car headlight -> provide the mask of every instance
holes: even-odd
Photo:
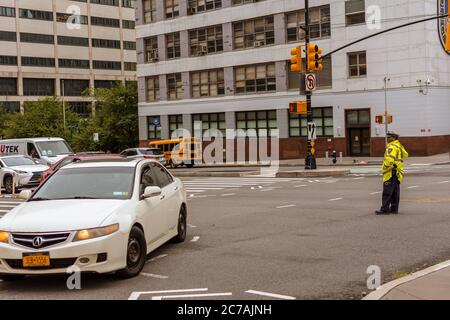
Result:
[[[100,237],[108,235],[113,233],[119,230],[119,224],[115,224],[104,227],[89,229],[78,230],[73,240],[74,241],[79,241],[91,239]]]
[[[26,174],[29,172],[25,171],[19,170],[14,170],[16,173],[21,174]]]
[[[9,232],[4,231],[0,231],[0,242],[5,243],[9,243]]]

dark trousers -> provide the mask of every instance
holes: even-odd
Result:
[[[400,196],[400,183],[394,171],[392,178],[384,183],[383,185],[382,204],[381,211],[390,212],[398,212],[399,208]]]

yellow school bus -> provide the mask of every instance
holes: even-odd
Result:
[[[197,138],[193,137],[186,137],[182,138],[167,140],[159,140],[150,142],[149,145],[152,148],[157,148],[162,149],[166,158],[168,164],[173,168],[184,165],[191,169],[194,165],[194,161],[202,161],[202,147],[201,143]]]

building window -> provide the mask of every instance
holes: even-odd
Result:
[[[206,134],[206,131],[212,129],[216,129],[220,131],[225,138],[226,132],[226,126],[225,113],[206,113],[202,114],[192,114],[192,127],[195,133],[196,128],[195,123],[201,122],[200,127],[202,131],[202,135],[206,138],[210,138],[210,135]]]
[[[136,50],[136,42],[132,41],[124,41],[123,44],[123,49],[126,50]]]
[[[179,1],[177,0],[165,0],[165,6],[166,18],[171,18],[178,17],[179,15]]]
[[[23,88],[24,96],[54,96],[55,92],[55,79],[49,79],[27,78],[23,78]]]
[[[150,102],[159,101],[160,99],[159,79],[158,75],[153,77],[147,77],[146,80],[146,90],[147,94],[146,95],[146,101]]]
[[[274,134],[273,130],[277,129],[277,121],[276,110],[268,110],[264,111],[238,112],[236,112],[236,128],[246,131],[251,129],[255,130],[257,135],[262,137],[266,136],[270,136],[273,131],[273,135]]]
[[[68,59],[67,59],[59,59],[58,64],[59,62],[59,68],[64,68],[83,69],[88,69],[90,68],[90,64],[89,60]]]
[[[26,57],[22,56],[21,58],[22,66],[42,67],[55,67],[55,62],[54,58],[31,57]]]
[[[114,80],[94,80],[94,85],[95,89],[109,89],[113,87],[115,85],[116,81]]]
[[[275,63],[271,63],[267,64],[263,64],[235,67],[235,94],[244,94],[276,91]]]
[[[108,70],[121,70],[121,62],[119,61],[100,61],[94,60],[93,63],[93,69]]]
[[[183,116],[181,115],[169,115],[169,134],[171,138],[173,133],[173,132],[177,130],[178,129],[182,129],[183,127]]]
[[[197,13],[202,12],[208,11],[220,8],[222,7],[222,1],[220,0],[189,0],[188,5],[188,11],[189,15],[192,15]]]
[[[364,51],[362,52],[358,52],[350,53],[348,54],[349,76],[350,78],[359,77],[363,77],[367,76],[367,67],[366,52]]]
[[[330,56],[327,57],[322,60],[323,70],[317,73],[317,89],[323,89],[332,88],[332,60]],[[287,64],[288,82],[288,89],[299,89],[300,83],[300,78],[299,73],[290,71],[290,60]],[[303,61],[304,64],[304,58]]]
[[[122,6],[128,8],[135,8],[135,0],[122,0]]]
[[[329,37],[331,36],[330,5],[325,6],[312,8],[310,10],[310,35],[311,39],[315,39]],[[288,42],[297,42],[304,41],[305,37],[305,33],[302,29],[302,27],[305,27],[305,11],[303,10],[302,10],[286,14],[286,18],[287,38]]]
[[[158,49],[158,40],[156,36],[155,37],[145,38],[144,41],[145,58],[145,62],[149,63],[150,62],[156,62],[159,60]]]
[[[124,70],[127,71],[136,71],[137,69],[137,63],[135,62],[124,62]]]
[[[219,69],[215,70],[211,70],[196,72],[191,72],[192,94],[192,98],[209,97],[213,97],[220,96],[225,94],[224,75],[223,69]]]
[[[122,20],[122,27],[125,29],[135,29],[135,21],[131,20]]]
[[[161,131],[160,116],[149,116],[147,117],[148,131],[148,139],[161,139]]]
[[[82,96],[87,89],[89,89],[89,80],[64,79],[61,79],[61,95],[68,96]]]
[[[20,33],[20,41],[23,42],[33,43],[48,44],[54,44],[54,36],[52,35],[41,34],[29,33]]]
[[[154,21],[155,20],[156,12],[156,0],[144,0],[143,3],[143,14],[144,22],[146,23],[150,23]]]
[[[119,6],[119,0],[90,0],[90,3],[95,4],[107,5],[112,6]]]
[[[16,42],[17,40],[16,36],[16,32],[2,31],[0,31],[0,41],[9,41]]]
[[[275,36],[274,31],[274,19],[273,16],[259,18],[255,19],[233,23],[233,28],[234,48],[237,49],[258,47],[275,44],[274,43]]]
[[[345,6],[346,24],[347,26],[366,23],[365,22],[365,1],[363,0],[350,0],[345,2]]]
[[[102,48],[119,49],[121,48],[119,40],[101,39],[92,39],[92,46],[95,47]]]
[[[71,21],[72,14],[62,13],[56,13],[56,20],[57,22],[66,23],[69,21]],[[85,25],[88,25],[88,17],[84,15],[80,15],[76,17],[80,19],[75,22]]]
[[[118,19],[107,18],[103,17],[99,17],[91,16],[91,24],[96,26],[111,27],[116,28],[120,28],[120,20]]]
[[[333,130],[333,107],[325,107],[323,108],[312,108],[313,116],[313,122],[316,124],[317,136],[322,137],[331,137],[334,135]],[[307,115],[299,115],[289,114],[289,127],[290,137],[306,137],[308,132],[307,123]]]
[[[14,65],[16,66],[18,61],[17,60],[17,56],[8,56],[0,55],[0,65]]]
[[[167,55],[168,60],[169,59],[173,59],[178,58],[181,56],[180,33],[178,31],[177,33],[173,33],[169,34],[166,35]]]
[[[233,5],[241,5],[246,4],[260,2],[265,0],[233,0]]]
[[[5,112],[13,113],[20,112],[20,102],[16,101],[0,101],[0,108],[2,108],[7,111]]]
[[[16,96],[17,94],[17,78],[0,78],[0,96],[11,96],[9,95]]]
[[[89,47],[89,40],[88,38],[78,37],[63,36],[59,36],[57,37],[58,45],[77,46]]]
[[[90,115],[91,111],[91,103],[89,102],[82,101],[78,101],[76,102],[68,102],[69,106],[74,112],[83,117],[87,117]]]
[[[183,95],[183,91],[182,78],[181,73],[177,73],[175,74],[171,74],[167,75],[167,81],[168,99],[170,100],[174,100],[181,99]]]
[[[53,21],[53,12],[36,10],[24,9],[19,9],[19,17],[22,18],[33,19],[40,20]]]
[[[223,40],[222,25],[199,29],[189,31],[190,56],[195,56],[204,55],[209,53],[222,52],[223,50]]]
[[[0,7],[0,16],[9,17],[15,17],[15,8],[9,7]]]

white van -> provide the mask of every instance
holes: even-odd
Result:
[[[73,151],[65,140],[61,138],[26,138],[22,139],[0,140],[0,156],[17,155],[23,155],[34,159],[38,159],[42,164],[50,165],[58,161],[68,155],[73,154]]]

